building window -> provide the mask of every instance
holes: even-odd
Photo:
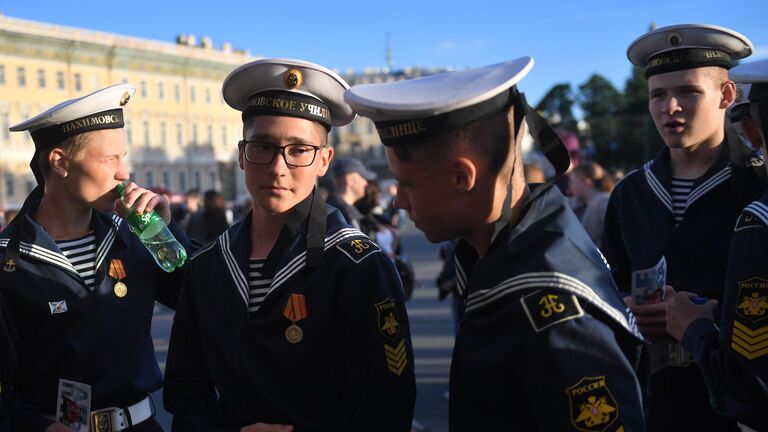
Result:
[[[163,185],[162,185],[166,190],[170,190],[170,173],[167,171],[163,171],[162,174],[162,179]]]
[[[65,83],[64,74],[62,71],[58,71],[57,74],[57,89],[62,90],[66,89],[65,88]]]
[[[146,81],[142,81],[144,80],[140,81],[140,91],[141,97],[146,98],[147,96],[147,88]]]
[[[217,183],[217,179],[216,172],[212,171],[210,173],[209,171],[209,176],[210,188],[212,189],[216,189]]]
[[[179,184],[180,192],[185,193],[186,193],[187,189],[186,178],[186,173],[184,172],[179,172]]]
[[[74,83],[75,91],[79,92],[82,91],[82,81],[81,74],[77,73],[75,74],[74,75]]]
[[[208,145],[213,145],[213,129],[212,125],[208,125],[207,128],[207,141]]]
[[[159,82],[157,92],[158,90],[158,97],[160,100],[164,99],[164,84],[161,82]]]
[[[160,126],[160,140],[162,147],[166,146],[167,142],[167,130],[166,123],[161,121]]]
[[[194,86],[190,86],[190,102],[194,103],[196,98],[195,88]]]
[[[150,133],[149,122],[146,121],[142,122],[142,123],[144,135],[144,141],[143,139],[144,146],[148,148],[150,145]]]
[[[129,121],[125,121],[125,125],[124,127],[126,143],[128,144],[132,144],[133,140],[132,139],[132,135],[131,122]]]
[[[4,65],[0,65],[0,85],[4,85],[5,83],[5,67]]]
[[[176,127],[177,143],[178,146],[183,146],[183,128],[182,124],[178,123],[177,123]]]
[[[211,93],[210,88],[206,88],[205,91],[205,95],[206,103],[209,104],[211,103]]]
[[[180,93],[180,88],[179,84],[175,84],[174,87],[174,97],[177,102],[180,101],[181,96]]]
[[[18,80],[18,86],[21,87],[25,87],[26,85],[25,67],[19,67],[17,68]]]
[[[146,183],[147,187],[151,187],[150,188],[155,186],[154,181],[154,173],[151,171],[147,171],[146,174]]]
[[[45,71],[42,69],[38,69],[38,87],[41,88],[45,88],[46,86],[46,80]]]
[[[5,177],[5,192],[6,196],[14,196],[15,194],[15,185],[14,176],[11,174],[6,174]]]
[[[200,189],[202,188],[201,181],[201,175],[199,171],[194,171],[193,176],[193,180],[194,188]]]

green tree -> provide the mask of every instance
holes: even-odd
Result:
[[[615,155],[616,164],[628,169],[638,168],[645,161],[652,158],[664,144],[656,129],[648,111],[648,84],[644,74],[644,69],[633,67],[632,74],[625,83],[623,105],[616,116],[618,123],[617,149]]]
[[[608,165],[616,164],[613,158],[615,152],[612,148],[617,142],[617,131],[618,123],[616,117],[617,113],[621,110],[623,102],[623,95],[604,77],[598,74],[593,74],[589,79],[578,87],[579,92],[576,96],[576,100],[584,115],[583,120],[590,126],[586,137],[591,143],[593,151],[592,158],[601,164]]]
[[[558,129],[565,130],[578,133],[577,122],[572,110],[574,105],[574,97],[569,83],[560,83],[553,86],[544,96],[535,108],[543,116],[547,119],[552,126]]]

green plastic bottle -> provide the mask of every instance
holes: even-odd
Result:
[[[128,210],[125,219],[131,229],[137,236],[153,257],[158,265],[165,271],[170,273],[184,264],[187,258],[187,253],[183,246],[178,242],[168,228],[164,220],[160,215],[153,211],[140,214],[132,210]],[[117,186],[115,190],[119,197],[123,200],[125,189],[125,185],[121,183]]]

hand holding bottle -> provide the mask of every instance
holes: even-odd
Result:
[[[121,199],[116,204],[116,208],[153,257],[158,265],[166,272],[171,272],[183,265],[187,257],[186,251],[169,230],[167,225],[170,221],[170,211],[164,198],[149,191],[140,188],[133,183],[126,185],[121,183],[115,188],[115,192]],[[131,195],[127,194],[130,186]]]

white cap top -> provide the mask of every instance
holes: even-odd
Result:
[[[350,87],[338,74],[320,65],[300,60],[278,58],[258,60],[238,67],[224,81],[222,89],[224,100],[234,109],[248,113],[271,115],[284,115],[305,118],[323,123],[329,126],[341,126],[349,123],[355,118],[355,114],[343,98],[344,91]]]

